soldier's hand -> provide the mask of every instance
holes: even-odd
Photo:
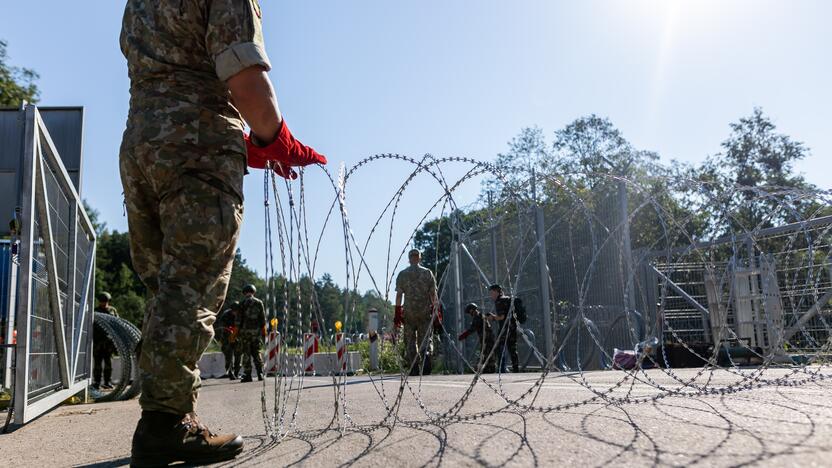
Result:
[[[265,145],[261,142],[257,140],[256,135],[246,135],[245,138],[249,158],[257,162],[264,160],[271,161],[277,161],[288,166],[305,166],[313,164],[327,164],[327,158],[310,147],[303,144],[294,138],[284,120],[281,126],[276,138],[272,143]]]
[[[401,327],[403,323],[403,307],[401,306],[396,306],[395,308],[394,323],[394,327],[397,328]]]
[[[273,161],[265,158],[262,154],[255,152],[249,152],[247,158],[247,165],[252,168],[259,169],[264,169],[269,166],[278,175],[286,179],[293,180],[298,178],[298,173],[291,168],[277,161]]]

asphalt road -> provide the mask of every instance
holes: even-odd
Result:
[[[388,413],[384,405],[394,406],[401,385],[398,377],[383,380],[352,376],[343,388],[346,414],[335,410],[336,393],[330,377],[305,377],[303,392],[297,392],[297,380],[287,399],[281,429],[292,431],[275,442],[266,433],[262,410],[263,384],[208,380],[201,394],[199,413],[213,431],[236,431],[246,437],[246,451],[233,463],[248,466],[472,466],[476,465],[543,466],[696,466],[832,466],[832,382],[827,378],[805,382],[795,386],[773,385],[722,395],[669,395],[669,388],[691,393],[693,387],[722,388],[743,378],[739,373],[753,375],[754,370],[704,372],[690,385],[679,384],[696,376],[696,370],[675,371],[674,377],[653,369],[645,375],[615,387],[625,374],[615,371],[553,375],[547,378],[539,390],[523,401],[542,407],[574,403],[570,408],[522,412],[511,409],[467,420],[430,422],[428,416],[451,409],[468,390],[471,376],[433,376],[413,381],[404,389],[396,426],[378,425]],[[0,439],[0,466],[121,466],[129,463],[130,438],[140,411],[136,401],[62,407]],[[459,415],[476,415],[506,407],[506,398],[517,398],[533,386],[538,374],[505,375],[499,385],[491,375],[493,389],[482,383],[475,385]],[[612,405],[601,400],[586,403],[595,393],[611,389],[613,397],[663,396],[655,401]],[[267,407],[273,407],[274,391],[271,382],[265,389]],[[763,377],[770,380],[786,374],[786,370],[767,370]],[[807,369],[832,378],[832,368]],[[802,370],[787,381],[803,381],[809,376]],[[335,417],[334,429],[326,429]]]

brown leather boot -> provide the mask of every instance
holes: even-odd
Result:
[[[192,413],[182,416],[161,412],[143,411],[132,440],[131,467],[147,467],[166,466],[171,463],[178,462],[197,464],[213,463],[232,459],[243,450],[243,441],[241,437],[235,434],[215,435],[200,423],[196,415]]]

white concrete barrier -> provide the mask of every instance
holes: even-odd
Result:
[[[217,378],[225,375],[225,362],[223,354],[219,352],[205,353],[198,364],[202,378]],[[330,375],[338,369],[337,353],[317,353],[313,356],[316,375]],[[295,372],[300,372],[303,365],[303,356],[299,355],[291,355],[280,357],[287,360],[286,364],[280,362],[282,371],[290,375]],[[348,373],[352,373],[361,368],[361,358],[359,352],[349,352],[347,360],[347,369]],[[117,357],[113,357],[113,376],[120,376],[120,359]],[[290,362],[293,359],[298,361],[294,363]]]

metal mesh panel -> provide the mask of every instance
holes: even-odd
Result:
[[[73,333],[72,349],[73,355],[77,354],[78,363],[72,363],[76,366],[76,381],[83,380],[89,376],[90,359],[88,357],[88,329],[93,315],[92,284],[87,285],[87,278],[93,266],[94,244],[89,234],[83,228],[79,218],[76,223],[77,240],[74,279],[75,283],[74,306],[75,315],[72,323]],[[80,304],[83,299],[87,300],[84,314],[80,309]]]
[[[75,212],[74,205],[70,203],[57,179],[56,170],[50,163],[49,158],[41,157],[45,167],[44,171],[47,200],[51,223],[52,245],[55,255],[62,313],[65,326],[63,331],[66,343],[72,343],[73,329],[73,316],[78,307],[71,296],[74,277],[71,270],[74,240],[70,234],[75,232],[69,228],[75,224]]]
[[[88,287],[92,283],[95,237],[73,185],[66,172],[35,107],[27,106],[25,110],[24,155],[20,172],[22,183],[20,219],[22,224],[20,234],[20,257],[15,311],[17,316],[18,350],[16,361],[15,398],[15,422],[25,423],[72,395],[82,390],[89,375],[89,328],[93,322]]]
[[[793,327],[832,287],[831,235],[832,223],[823,223],[804,230],[799,223],[770,235],[763,233],[748,242],[727,241],[714,243],[692,250],[653,259],[655,266],[673,285],[657,279],[652,282],[660,302],[661,316],[666,322],[664,337],[666,341],[691,343],[712,341],[707,329],[708,319],[694,306],[693,301],[708,307],[705,280],[707,270],[719,280],[718,301],[725,309],[727,327],[731,330],[726,339],[732,343],[740,342],[766,348],[777,344],[770,330],[773,325],[778,329]],[[832,305],[822,303],[819,313],[802,325],[786,344],[789,350],[817,351],[829,340],[829,326],[832,322]],[[772,317],[771,306],[767,301],[780,301],[775,310],[783,309],[783,317]],[[766,287],[765,276],[768,269],[773,269],[776,284]]]
[[[41,219],[36,215],[34,232],[38,235],[33,243],[33,269],[31,281],[31,301],[29,370],[28,374],[29,384],[27,397],[30,402],[34,399],[50,390],[61,386],[57,347],[55,341],[54,323],[49,298],[49,285],[48,264],[45,249],[45,241],[42,234],[43,224]]]
[[[12,256],[11,243],[6,240],[0,240],[0,344],[5,344],[9,336],[9,329],[12,314],[11,307],[11,282]],[[0,348],[0,370],[10,364],[8,360],[10,352],[5,348]],[[7,373],[3,370],[0,374],[0,388],[8,387],[11,383],[7,381]]]

